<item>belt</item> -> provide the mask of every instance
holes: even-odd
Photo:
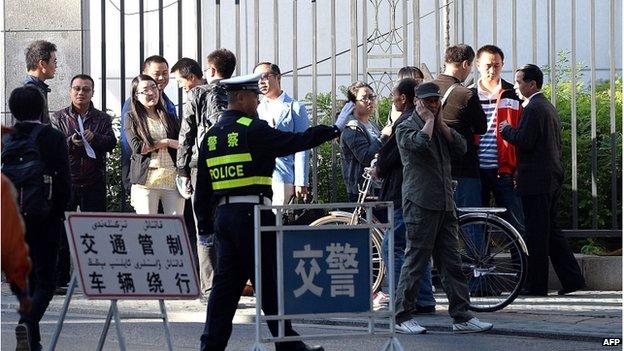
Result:
[[[272,200],[267,197],[260,195],[249,195],[245,196],[224,196],[219,199],[218,206],[231,203],[240,203],[259,204],[263,204],[268,206],[272,205]]]

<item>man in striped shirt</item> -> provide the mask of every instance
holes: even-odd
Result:
[[[513,84],[501,79],[501,73],[504,62],[504,55],[501,49],[493,45],[486,45],[477,50],[477,67],[481,77],[472,88],[478,95],[483,110],[487,116],[487,132],[479,136],[478,149],[483,205],[490,206],[493,194],[496,206],[505,207],[507,210],[503,217],[521,233],[524,233],[524,219],[520,200],[515,189],[516,158],[515,147],[511,144],[504,141],[498,131],[498,124],[505,121],[516,127],[519,123],[520,116],[522,111],[521,101],[514,91]]]

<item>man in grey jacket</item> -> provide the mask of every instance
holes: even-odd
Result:
[[[453,331],[462,333],[486,331],[492,328],[492,324],[480,321],[468,311],[469,295],[466,279],[461,269],[461,259],[458,250],[458,221],[455,210],[451,172],[451,156],[460,156],[466,152],[466,141],[459,133],[447,126],[440,113],[441,108],[439,88],[433,83],[423,83],[416,90],[417,101],[414,114],[397,127],[396,136],[403,167],[403,209],[407,240],[404,263],[402,267],[397,291],[396,312],[397,332],[408,334],[421,334],[426,332],[410,314],[411,309],[417,299],[422,275],[429,258],[433,255],[435,265],[442,276],[442,280],[449,302],[449,313],[454,320]]]

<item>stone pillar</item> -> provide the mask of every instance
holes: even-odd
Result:
[[[82,0],[61,0],[51,1],[29,0],[5,0],[3,7],[4,26],[0,38],[0,46],[5,52],[0,57],[0,65],[4,70],[0,76],[0,100],[4,101],[0,109],[0,122],[6,125],[15,124],[8,108],[8,98],[13,89],[22,85],[27,72],[24,52],[27,45],[31,42],[37,40],[44,40],[54,43],[57,47],[57,55],[58,65],[55,78],[46,81],[52,91],[48,95],[48,101],[50,112],[56,111],[70,104],[69,95],[70,80],[73,76],[83,72],[85,50],[83,50],[83,33],[88,36],[88,31],[83,31]]]

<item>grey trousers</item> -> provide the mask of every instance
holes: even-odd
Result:
[[[217,262],[217,252],[214,246],[214,238],[210,238],[210,245],[206,245],[204,240],[198,235],[197,240],[197,256],[199,264],[199,273],[201,293],[207,298],[212,288],[214,273]],[[197,174],[197,169],[193,168],[191,171],[191,183],[194,189],[196,188]],[[197,220],[194,209],[193,214],[195,220],[195,224],[197,227]],[[194,208],[195,199],[192,195],[191,200]],[[199,231],[196,227],[196,232],[199,233]]]
[[[397,290],[396,309],[396,322],[400,323],[411,319],[410,311],[417,299],[422,275],[430,257],[433,256],[434,264],[440,274],[444,290],[449,300],[449,313],[456,323],[466,322],[474,316],[468,311],[469,299],[469,291],[466,283],[466,279],[461,269],[461,260],[458,248],[458,221],[455,211],[438,211],[426,209],[407,201],[403,207],[406,230],[406,244],[405,259],[402,267]]]

